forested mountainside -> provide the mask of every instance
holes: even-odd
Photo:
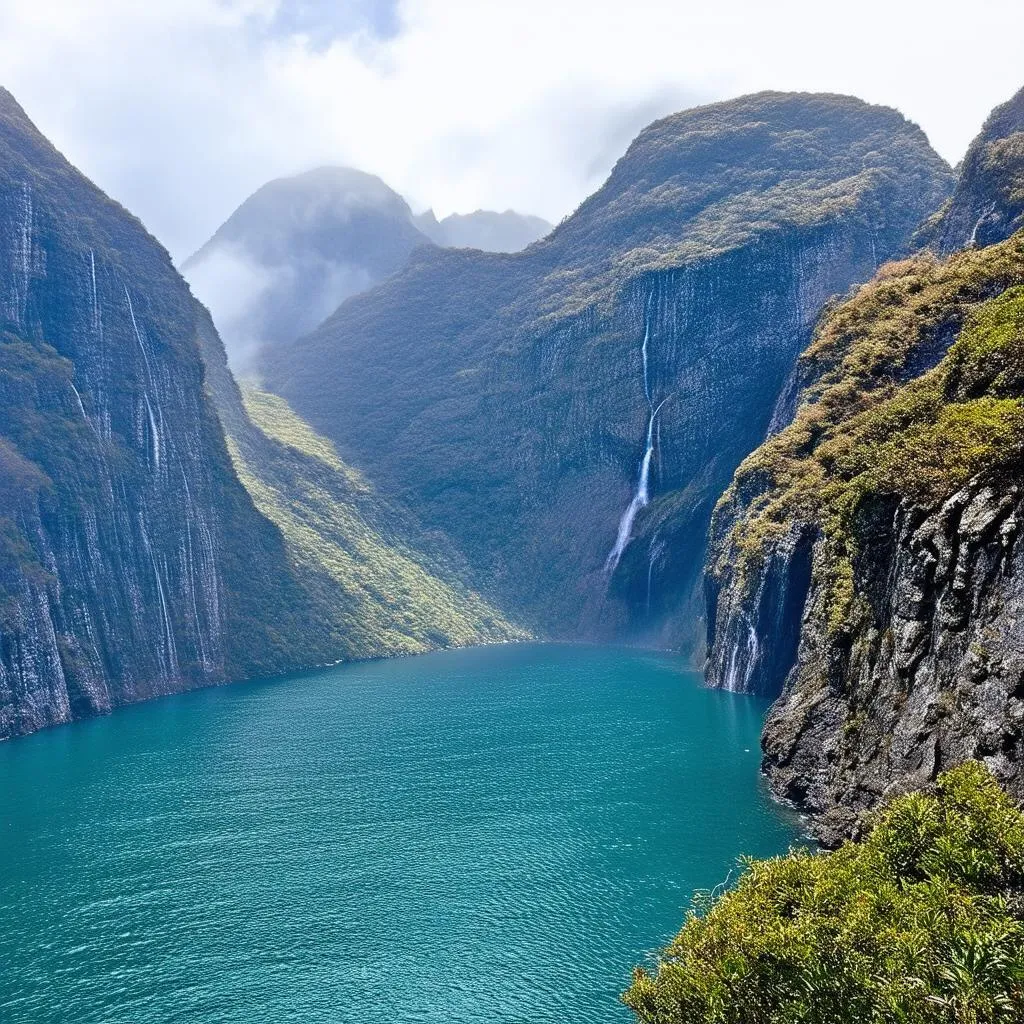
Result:
[[[490,252],[517,252],[543,237],[553,229],[553,225],[539,217],[520,214],[512,210],[501,212],[478,210],[469,214],[451,214],[438,221],[431,209],[413,219],[417,226],[425,235],[437,244],[445,247],[478,249]]]
[[[696,592],[710,511],[740,460],[762,440],[783,383],[828,297],[870,277],[878,263],[901,251],[922,219],[941,204],[952,188],[951,174],[920,131],[895,112],[845,97],[768,93],[692,110],[658,121],[640,134],[602,188],[546,238],[514,256],[438,249],[417,250],[404,270],[372,291],[350,299],[324,324],[281,354],[266,354],[265,383],[334,444],[346,465],[372,476],[384,497],[411,511],[428,533],[446,535],[466,561],[475,590],[543,636],[625,638],[678,646],[689,642],[680,626]]]
[[[291,665],[300,647],[315,658],[326,655],[313,608],[290,571],[279,532],[254,509],[232,468],[220,425],[204,389],[204,370],[196,340],[198,307],[161,246],[125,211],[74,170],[36,130],[11,95],[0,90],[0,272],[3,328],[0,337],[0,710],[0,738],[108,709],[127,701]]]
[[[953,196],[923,227],[915,241],[944,255],[969,246],[985,246],[1002,240],[1024,226],[1024,88],[1009,101],[994,110],[970,147],[959,170],[959,180]]]
[[[3,283],[0,358],[0,739],[163,693],[352,657],[391,654],[522,635],[467,589],[443,553],[419,553],[408,529],[278,399],[252,399],[262,430],[249,422],[213,324],[163,250],[138,221],[87,181],[40,135],[10,95],[0,91],[0,279]]]
[[[889,793],[925,784],[942,768],[968,758],[984,758],[1013,795],[1024,796],[1024,641],[1020,632],[1024,571],[1020,546],[1022,445],[1024,434],[1024,231],[941,261],[927,252],[883,268],[875,279],[826,317],[798,367],[803,388],[793,422],[745,461],[715,513],[708,572],[709,680],[716,685],[777,696],[763,736],[764,767],[775,792],[824,817],[815,826],[828,839],[850,831],[859,813]],[[1022,182],[990,183],[1009,194]]]
[[[318,434],[281,399],[249,382],[239,387],[219,353],[221,349],[214,326],[204,309],[199,338],[208,367],[207,383],[224,427],[235,469],[259,510],[281,530],[289,562],[314,605],[319,628],[325,631],[334,660],[417,653],[439,648],[528,638],[529,633],[513,624],[466,585],[467,570],[444,538],[426,536],[408,516],[381,497],[370,477],[342,463],[332,442]],[[295,652],[296,665],[313,664],[301,650]]]
[[[401,268],[415,248],[428,245],[465,246],[496,251],[519,250],[552,229],[547,222],[510,211],[501,214],[484,211],[437,220],[431,211],[414,218],[407,202],[378,177],[346,167],[328,166],[269,182],[250,196],[181,268],[201,299],[211,308],[235,371],[251,372],[258,348],[283,346],[316,327],[348,297],[370,288]]]

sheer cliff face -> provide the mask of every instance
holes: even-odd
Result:
[[[219,423],[204,391],[204,371],[195,337],[198,308],[166,254],[134,218],[85,180],[42,138],[10,96],[0,92],[0,589],[0,739],[160,693],[281,667],[294,652],[293,614],[301,617],[303,598],[291,579],[278,533],[255,510],[232,470]],[[265,613],[276,602],[287,608],[280,619]]]
[[[500,607],[518,613],[540,635],[615,637],[682,645],[679,623],[693,598],[711,506],[741,458],[763,438],[778,393],[826,298],[847,288],[905,245],[918,221],[948,195],[949,175],[920,132],[894,112],[838,97],[767,94],[679,114],[647,128],[616,167],[606,185],[548,237],[514,256],[432,250],[415,252],[407,268],[372,292],[351,299],[319,329],[265,364],[266,382],[335,443],[346,462],[370,474],[388,497],[411,510],[427,530],[447,537],[465,558],[475,587]]]
[[[1009,101],[994,110],[980,134],[971,145],[961,167],[957,187],[949,202],[923,226],[916,239],[919,244],[926,245],[943,255],[971,246],[983,247],[1004,240],[1024,225],[1024,88]]]
[[[966,758],[983,757],[1015,796],[1024,797],[1024,612],[1021,473],[1024,463],[1024,243],[1023,231],[997,246],[957,254],[943,264],[923,257],[891,266],[825,320],[799,366],[804,388],[793,423],[745,460],[715,514],[707,585],[710,652],[707,675],[714,685],[778,696],[763,733],[764,768],[775,791],[818,815],[818,834],[834,840],[854,829],[857,815],[890,793],[926,784],[940,770]]]

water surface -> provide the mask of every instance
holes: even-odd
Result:
[[[738,855],[782,852],[796,835],[794,818],[771,804],[758,779],[758,738],[764,706],[754,699],[706,690],[670,656],[606,648],[527,645],[487,648],[336,668],[272,683],[236,685],[170,698],[0,745],[0,1021],[90,1024],[285,1024],[483,1024],[620,1024],[631,1018],[616,1002],[633,965],[677,931],[694,889],[711,887],[726,876]]]

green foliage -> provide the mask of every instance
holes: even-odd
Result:
[[[728,516],[741,494],[743,506],[719,555],[719,567],[735,558],[749,580],[775,540],[797,526],[817,532],[826,542],[817,571],[829,575],[832,626],[840,627],[848,620],[853,594],[853,562],[859,549],[866,510],[881,500],[905,500],[926,508],[935,507],[976,475],[1008,473],[1021,462],[1024,441],[1024,232],[982,251],[962,253],[942,265],[924,257],[889,266],[851,299],[827,315],[801,361],[801,373],[809,382],[792,425],[744,460],[717,513]]]
[[[655,974],[639,968],[624,999],[644,1024],[992,1024],[1024,1020],[1024,817],[981,763],[968,762],[940,776],[935,792],[902,796],[872,817],[867,837],[829,854],[796,849],[787,856],[766,861],[747,861],[737,886],[719,899],[696,904],[679,935],[662,955]]]
[[[690,595],[702,562],[709,510],[739,462],[762,438],[772,404],[803,339],[805,297],[871,274],[876,256],[900,251],[921,217],[945,198],[951,176],[919,130],[893,111],[839,96],[766,93],[686,111],[652,124],[637,137],[601,189],[544,239],[515,255],[432,249],[415,251],[404,269],[371,291],[352,298],[311,334],[267,356],[265,382],[335,444],[342,462],[365,469],[380,494],[411,512],[428,533],[446,536],[471,568],[473,588],[548,636],[652,634]],[[640,348],[648,327],[649,384],[662,400],[649,506],[637,519],[634,538],[609,588],[603,566],[634,484],[647,420]],[[653,572],[650,552],[669,552]],[[726,405],[743,409],[743,415],[720,415]]]
[[[280,529],[297,575],[315,601],[322,626],[330,629],[337,654],[359,658],[387,655],[421,653],[436,648],[525,638],[527,634],[514,626],[478,595],[461,584],[452,566],[409,543],[416,533],[377,497],[363,475],[343,464],[331,442],[314,431],[283,399],[248,385],[242,391],[246,410],[261,434],[229,439],[229,448],[238,475],[259,510]]]
[[[1004,240],[1024,225],[1024,88],[1010,100],[993,110],[980,133],[973,141],[959,168],[959,180],[951,200],[921,227],[916,237],[917,242],[943,254],[974,246],[984,247]]]
[[[653,123],[636,138],[602,190],[589,199],[552,237],[574,253],[574,261],[589,264],[587,272],[570,279],[562,268],[543,287],[550,314],[565,315],[602,300],[602,290],[631,277],[721,255],[771,233],[808,232],[825,224],[866,215],[879,225],[900,214],[878,203],[879,192],[899,182],[916,182],[927,210],[937,206],[947,194],[948,168],[923,146],[920,131],[894,112],[845,96],[762,93],[678,113]]]

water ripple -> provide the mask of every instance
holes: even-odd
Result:
[[[335,669],[272,683],[228,687],[154,702],[0,747],[0,1019],[11,1024],[193,1024],[337,1024],[468,1024],[502,1022],[613,1024],[630,1019],[616,999],[633,966],[677,929],[694,888],[715,885],[740,853],[777,853],[796,837],[795,823],[767,801],[756,776],[761,706],[750,699],[705,691],[669,657],[598,648],[533,645],[465,651]]]

